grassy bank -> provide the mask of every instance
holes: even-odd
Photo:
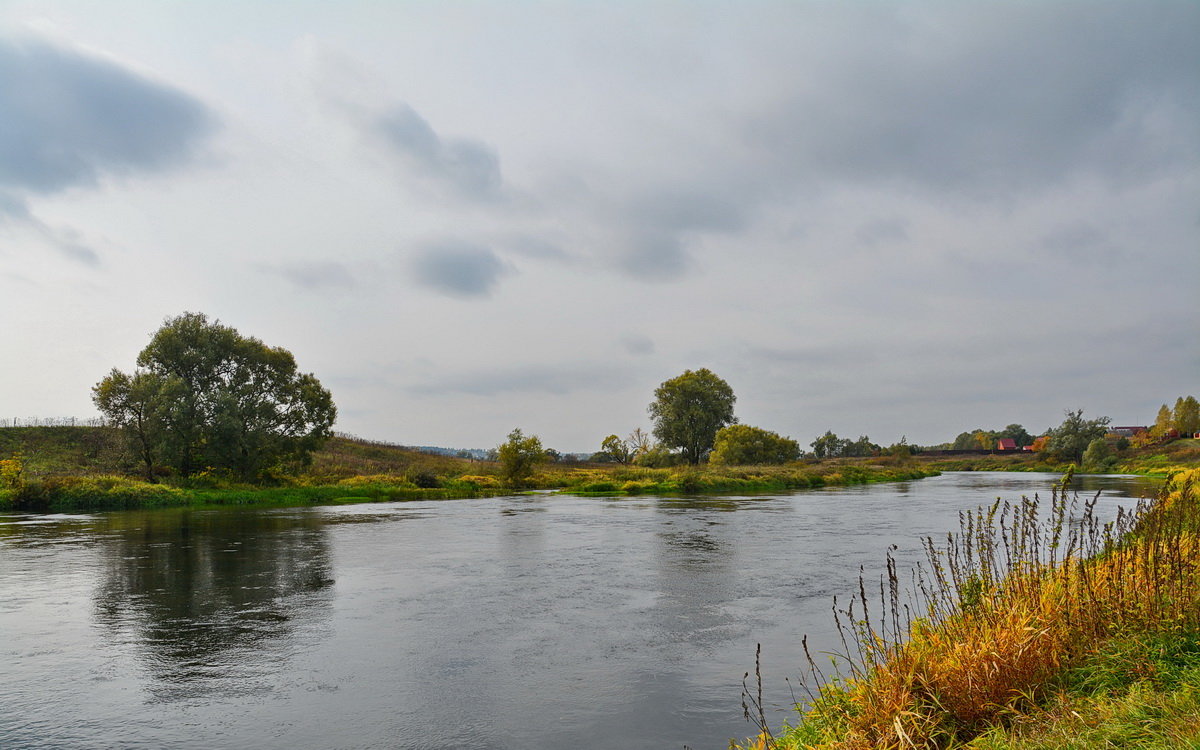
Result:
[[[877,597],[867,595],[867,586],[838,616],[847,640],[841,678],[828,681],[794,725],[774,737],[759,710],[763,733],[745,746],[763,748],[1018,748],[1197,747],[1200,740],[1200,471],[1192,469],[1175,473],[1158,499],[1102,527],[1090,513],[1090,503],[1055,495],[1046,508],[1031,500],[994,505],[965,516],[961,531],[940,548],[927,540],[928,561],[917,590],[906,603],[894,569]],[[823,677],[815,661],[810,664],[815,682]]]
[[[1200,466],[1200,439],[1179,439],[1166,444],[1131,450],[1117,462],[1116,470],[1123,473],[1138,474],[1166,474],[1176,467],[1187,466]]]
[[[332,439],[314,455],[311,465],[300,475],[281,475],[262,485],[243,485],[218,472],[205,472],[184,480],[165,475],[152,484],[137,477],[137,467],[121,449],[120,435],[109,428],[0,428],[0,456],[19,456],[5,459],[9,468],[19,465],[19,472],[0,482],[0,509],[88,510],[197,505],[299,505],[467,497],[525,491],[550,491],[608,495],[772,492],[851,484],[919,479],[939,472],[919,463],[888,458],[797,462],[784,466],[647,468],[612,464],[548,464],[519,486],[506,485],[498,463],[421,453],[396,446],[341,438]]]
[[[857,467],[825,472],[781,467],[744,467],[722,472],[592,468],[540,474],[521,488],[506,487],[495,475],[481,474],[434,477],[434,486],[419,486],[399,475],[377,475],[353,477],[329,484],[312,483],[313,479],[272,487],[215,484],[207,487],[177,486],[162,482],[153,484],[122,476],[58,477],[27,481],[21,489],[0,491],[0,508],[50,511],[102,510],[197,505],[301,505],[475,497],[533,490],[548,490],[576,494],[611,495],[657,494],[703,494],[737,492],[766,492],[837,485],[917,479],[931,474],[917,470]]]

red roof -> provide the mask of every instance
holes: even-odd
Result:
[[[1017,450],[1016,440],[1011,438],[1000,438],[997,442],[997,450]]]

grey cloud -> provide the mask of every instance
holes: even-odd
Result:
[[[0,185],[38,193],[50,193],[74,186],[92,184],[104,173],[152,172],[175,166],[192,156],[198,144],[215,126],[214,118],[202,104],[184,93],[124,69],[110,62],[30,38],[0,40],[0,157]]]
[[[485,297],[491,294],[502,275],[509,271],[508,266],[490,249],[464,243],[442,243],[424,248],[414,258],[411,265],[411,272],[418,283],[441,293],[462,298]]]
[[[24,201],[0,192],[0,223],[7,218],[17,225],[30,229],[35,236],[39,236],[47,243],[67,259],[94,267],[100,266],[100,258],[97,252],[87,245],[76,231],[68,227],[56,228],[46,224],[33,215]]]
[[[639,356],[653,354],[656,349],[654,341],[645,335],[633,333],[629,333],[621,337],[621,344],[628,353]]]
[[[1200,140],[1200,92],[1194,73],[1200,69],[1200,3],[1164,2],[1144,5],[1134,14],[1122,3],[939,4],[922,9],[870,6],[876,18],[824,67],[821,79],[810,79],[781,105],[747,126],[747,143],[760,149],[763,169],[779,180],[795,183],[900,181],[939,191],[962,191],[977,197],[1058,183],[1075,176],[1095,175],[1114,181],[1140,181],[1165,172],[1195,166]]]
[[[7,219],[21,221],[28,221],[32,218],[27,203],[19,198],[10,194],[0,191],[0,220]]]
[[[861,225],[855,235],[857,241],[861,244],[871,246],[893,242],[908,240],[908,223],[901,219],[878,219]]]
[[[694,230],[699,231],[732,232],[743,228],[746,222],[743,209],[735,202],[721,196],[696,190],[678,191],[670,190],[654,192],[637,196],[629,205],[626,213],[630,219],[651,228],[676,231]]]
[[[262,266],[261,270],[281,277],[299,287],[310,290],[329,289],[348,289],[356,286],[356,281],[348,268],[343,264],[335,262],[296,262],[275,266]]]
[[[633,278],[644,281],[660,282],[675,281],[685,276],[693,267],[693,260],[684,248],[682,240],[678,236],[662,233],[637,236],[632,239],[626,247],[624,254],[618,261],[620,269]]]
[[[488,199],[497,197],[501,191],[503,182],[498,157],[494,149],[479,141],[462,138],[444,138],[438,135],[424,118],[407,104],[398,104],[376,119],[373,127],[393,152],[418,169],[422,174],[452,187],[463,196],[475,199]]]
[[[82,241],[74,230],[66,229],[55,231],[47,227],[42,227],[52,243],[61,253],[71,260],[95,267],[100,266],[100,256]]]
[[[534,237],[523,236],[511,240],[505,243],[505,248],[508,252],[537,260],[546,260],[561,263],[572,263],[576,258],[556,244]]]
[[[554,366],[531,366],[505,370],[486,371],[441,377],[429,382],[413,386],[408,390],[418,395],[443,395],[462,394],[489,397],[505,394],[522,393],[564,395],[579,391],[619,391],[631,382],[630,374],[622,370],[597,364],[564,367]]]
[[[1113,263],[1127,260],[1127,253],[1114,245],[1107,235],[1095,226],[1087,223],[1081,223],[1064,226],[1042,237],[1042,248],[1053,256],[1071,263],[1093,263],[1098,262]]]
[[[625,243],[617,267],[628,276],[645,281],[674,281],[683,278],[693,267],[694,261],[688,249],[688,241],[693,235],[708,233],[731,233],[744,228],[747,224],[746,207],[716,191],[665,189],[638,192],[624,200],[613,212],[613,222],[629,229],[631,239]]]

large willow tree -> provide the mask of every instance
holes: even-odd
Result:
[[[115,424],[126,429],[149,479],[153,479],[155,465],[166,464],[185,477],[209,467],[227,470],[248,481],[286,463],[306,463],[315,449],[329,436],[337,413],[330,394],[312,374],[299,373],[292,353],[280,347],[269,347],[257,338],[246,337],[200,313],[186,313],[166,321],[137,359],[137,369],[131,376],[116,369],[92,389],[96,406]]]
[[[736,422],[733,409],[736,398],[731,387],[721,378],[705,367],[695,371],[689,370],[678,376],[662,383],[655,391],[655,400],[647,407],[654,424],[654,436],[666,447],[678,449],[687,463],[698,464],[713,447],[716,435],[721,428]]]

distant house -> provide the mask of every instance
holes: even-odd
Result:
[[[996,445],[996,450],[1002,451],[1017,450],[1018,447],[1014,438],[998,438]]]
[[[1120,437],[1133,437],[1139,434],[1147,432],[1149,430],[1149,426],[1119,426],[1110,428],[1109,432]]]

